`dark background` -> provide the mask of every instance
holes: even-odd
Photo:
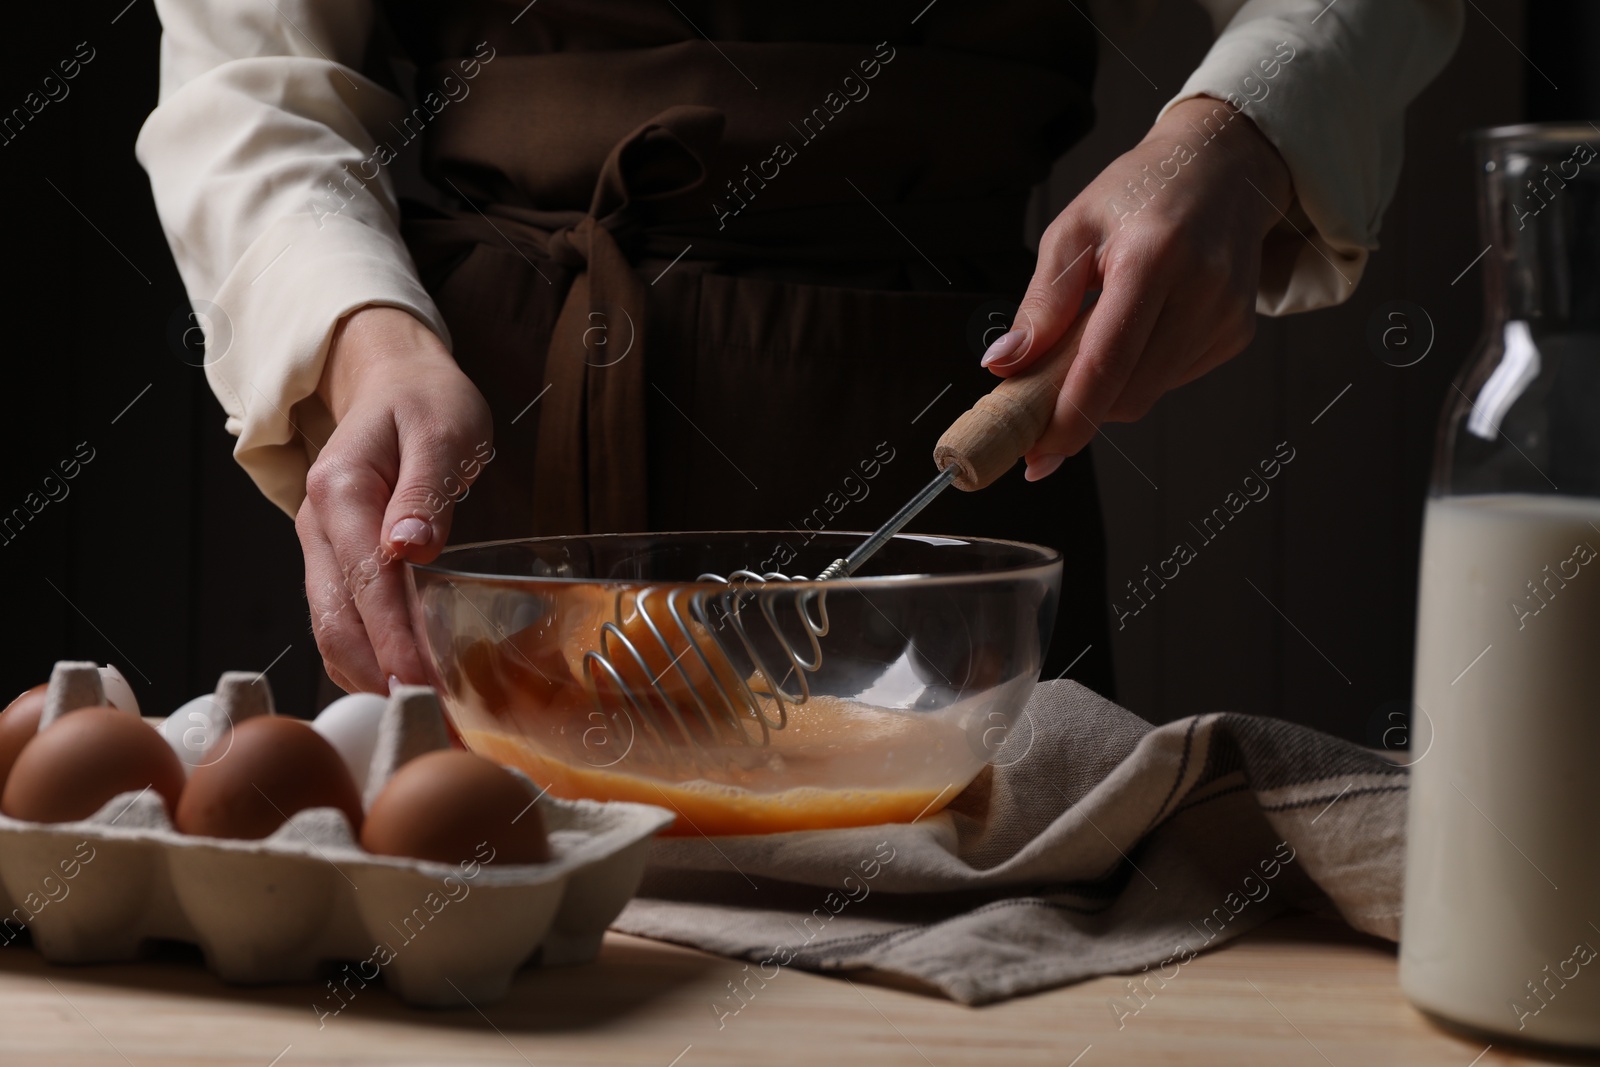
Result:
[[[1450,66],[1409,113],[1404,183],[1384,220],[1382,242],[1352,302],[1334,310],[1262,323],[1256,343],[1228,367],[1167,399],[1143,424],[1112,427],[1096,451],[1106,505],[1110,581],[1115,587],[1167,553],[1178,529],[1219,502],[1248,468],[1287,438],[1298,452],[1267,502],[1253,506],[1115,641],[1120,702],[1154,721],[1216,708],[1280,715],[1365,741],[1386,708],[1408,704],[1417,539],[1437,410],[1480,325],[1479,272],[1464,269],[1478,252],[1471,168],[1461,133],[1474,127],[1531,119],[1600,117],[1600,13],[1580,1],[1479,0],[1467,7],[1465,40]],[[307,620],[293,523],[262,498],[231,458],[232,439],[192,354],[172,339],[189,309],[131,146],[156,97],[159,26],[148,0],[65,5],[25,5],[10,12],[0,76],[0,114],[11,110],[85,40],[96,51],[61,101],[48,104],[0,153],[8,268],[3,291],[6,369],[0,515],[11,511],[85,441],[95,451],[62,501],[49,503],[0,553],[4,587],[0,690],[8,694],[45,679],[55,659],[88,658],[120,665],[150,713],[163,714],[212,686],[223,669],[268,669],[282,711],[314,712],[321,667]],[[1200,11],[1172,0],[1139,33],[1102,50],[1097,131],[1067,158],[1037,200],[1041,220],[1114,155],[1133,144],[1210,42]],[[1366,345],[1366,325],[1381,304],[1402,298],[1426,309],[1438,333],[1429,357],[1411,368],[1386,367]],[[1351,388],[1314,427],[1309,421],[1348,384]]]

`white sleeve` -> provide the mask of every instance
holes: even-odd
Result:
[[[374,24],[370,0],[156,0],[163,28],[159,103],[140,131],[135,154],[149,175],[156,207],[188,294],[207,329],[206,376],[225,410],[227,431],[239,437],[233,454],[267,497],[292,516],[304,497],[305,474],[334,425],[316,393],[333,328],[341,317],[364,304],[403,307],[450,341],[399,234],[397,202],[372,132],[402,118],[407,108],[397,96],[357,72]]]
[[[1248,0],[1200,0],[1216,24],[1227,23],[1209,53],[1164,111],[1179,101],[1203,95],[1234,102],[1278,149],[1293,179],[1295,202],[1267,239],[1256,309],[1265,315],[1280,315],[1339,303],[1350,296],[1376,243],[1382,215],[1396,189],[1402,160],[1404,108],[1444,66],[1460,38],[1464,18],[1460,0]]]

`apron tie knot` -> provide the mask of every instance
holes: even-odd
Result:
[[[646,529],[646,467],[644,338],[646,290],[631,265],[637,238],[656,208],[701,189],[710,171],[705,160],[722,136],[724,118],[720,110],[680,104],[666,109],[621,140],[608,155],[599,174],[588,214],[551,232],[545,246],[549,257],[576,273],[553,330],[544,373],[550,394],[540,415],[535,481],[535,521],[538,532],[626,532]]]
[[[638,127],[611,149],[597,178],[589,212],[578,221],[552,231],[547,244],[548,255],[558,264],[580,270],[591,265],[591,248],[599,230],[629,252],[651,206],[664,204],[692,194],[704,186],[710,170],[705,160],[721,138],[725,118],[719,110],[702,106],[674,105]]]

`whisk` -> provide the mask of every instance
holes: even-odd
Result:
[[[1063,380],[1078,349],[1087,316],[1081,316],[1060,344],[1026,372],[1003,381],[951,424],[934,447],[937,476],[849,555],[833,561],[813,579],[774,572],[734,571],[728,575],[700,574],[697,586],[650,587],[632,594],[631,615],[619,603],[618,618],[603,625],[599,648],[585,653],[584,661],[601,715],[608,715],[598,696],[603,686],[620,694],[624,705],[608,712],[612,722],[629,726],[623,757],[643,742],[650,757],[676,763],[685,752],[695,761],[728,744],[763,747],[787,725],[790,707],[804,704],[810,697],[808,677],[822,667],[821,639],[828,634],[827,583],[850,577],[950,484],[969,492],[986,487],[1003,474],[1039,440],[1051,418]],[[746,610],[753,601],[760,608],[760,623],[747,625]],[[778,614],[791,607],[796,620],[785,627]]]

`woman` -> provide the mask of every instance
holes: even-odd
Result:
[[[1050,427],[1019,476],[977,494],[945,493],[919,526],[1052,543],[1069,558],[1050,674],[1088,647],[1073,676],[1110,691],[1099,520],[1086,445],[1103,422],[1138,419],[1162,395],[1240,352],[1255,319],[1342,301],[1360,275],[1399,170],[1402,108],[1446,60],[1461,30],[1460,0],[1205,0],[1221,37],[1139,146],[1115,161],[1048,226],[1035,259],[1020,245],[1025,198],[1088,124],[1099,31],[1076,5],[933,3],[739,5],[721,0],[391,2],[209,4],[163,0],[162,95],[137,145],[191,299],[209,310],[207,373],[239,441],[234,454],[269,497],[297,518],[314,629],[330,678],[350,691],[424,678],[405,613],[398,559],[428,561],[453,539],[639,529],[835,529],[872,528],[927,478],[931,442],[979,394],[993,374],[1017,374],[1058,343],[1091,292],[1100,292]],[[397,209],[393,172],[417,156],[452,210]],[[415,106],[402,103],[384,65],[396,56],[416,64]],[[1129,0],[1100,14],[1139,17],[1147,4]]]

